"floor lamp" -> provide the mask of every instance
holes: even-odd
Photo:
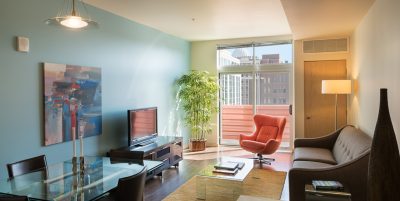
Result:
[[[337,120],[338,101],[337,100],[338,94],[351,94],[351,80],[322,80],[322,94],[335,94],[335,130],[337,130]]]

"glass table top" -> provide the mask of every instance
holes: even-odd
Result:
[[[130,176],[136,174],[146,167],[149,172],[161,166],[163,162],[157,161],[152,161],[144,160],[142,164],[131,163],[111,162],[109,157],[85,157],[85,161],[84,170],[82,171],[78,162],[76,168],[76,172],[74,175],[72,160],[62,162],[47,166],[47,170],[40,171],[18,176],[8,181],[0,181],[0,192],[15,195],[26,195],[31,198],[43,200],[58,200],[62,201],[67,200],[92,200],[102,195],[112,189],[116,187],[120,178]]]
[[[209,165],[199,172],[198,172],[197,176],[213,178],[222,179],[232,180],[243,181],[249,173],[253,168],[255,162],[251,159],[242,158],[234,157],[220,157],[222,158],[218,158],[216,162]],[[221,162],[241,162],[245,163],[242,169],[239,169],[237,173],[233,175],[220,173],[213,173],[214,168],[215,170],[214,165]]]

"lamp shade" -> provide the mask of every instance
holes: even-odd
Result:
[[[96,21],[91,20],[88,14],[85,3],[81,0],[64,0],[64,7],[60,9],[56,17],[51,18],[46,20],[45,23],[49,25],[56,26],[61,26],[73,29],[89,28],[91,27],[95,28],[99,26],[98,25]],[[87,15],[86,18],[82,16],[84,13]],[[86,11],[84,12],[79,12],[81,11]]]
[[[351,94],[351,80],[322,80],[322,91],[321,89],[322,94]]]

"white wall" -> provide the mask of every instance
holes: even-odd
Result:
[[[217,56],[216,51],[217,45],[222,44],[239,44],[257,42],[264,42],[286,40],[290,40],[292,36],[287,35],[283,36],[277,36],[263,37],[247,38],[235,39],[223,40],[201,41],[196,41],[191,43],[191,66],[193,70],[204,70],[208,71],[212,75],[218,76],[217,63]],[[215,115],[213,122],[214,124],[212,133],[207,137],[207,146],[214,146],[218,145],[218,115]]]
[[[350,98],[350,103],[349,122],[357,125],[363,130],[372,136],[374,131],[375,126],[378,113],[379,99],[379,88],[388,88],[388,98],[392,121],[396,134],[398,143],[400,143],[400,21],[400,0],[377,0],[363,19],[356,29],[352,37],[352,57],[351,76],[358,81],[358,89],[354,95]]]

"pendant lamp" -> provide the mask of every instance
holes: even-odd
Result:
[[[90,19],[90,18],[87,11],[85,3],[81,0],[64,0],[64,4],[60,11],[58,12],[57,16],[46,20],[45,23],[49,25],[61,26],[73,29],[92,28],[96,28],[98,25],[98,23]],[[86,19],[83,15],[84,12],[86,15]]]

